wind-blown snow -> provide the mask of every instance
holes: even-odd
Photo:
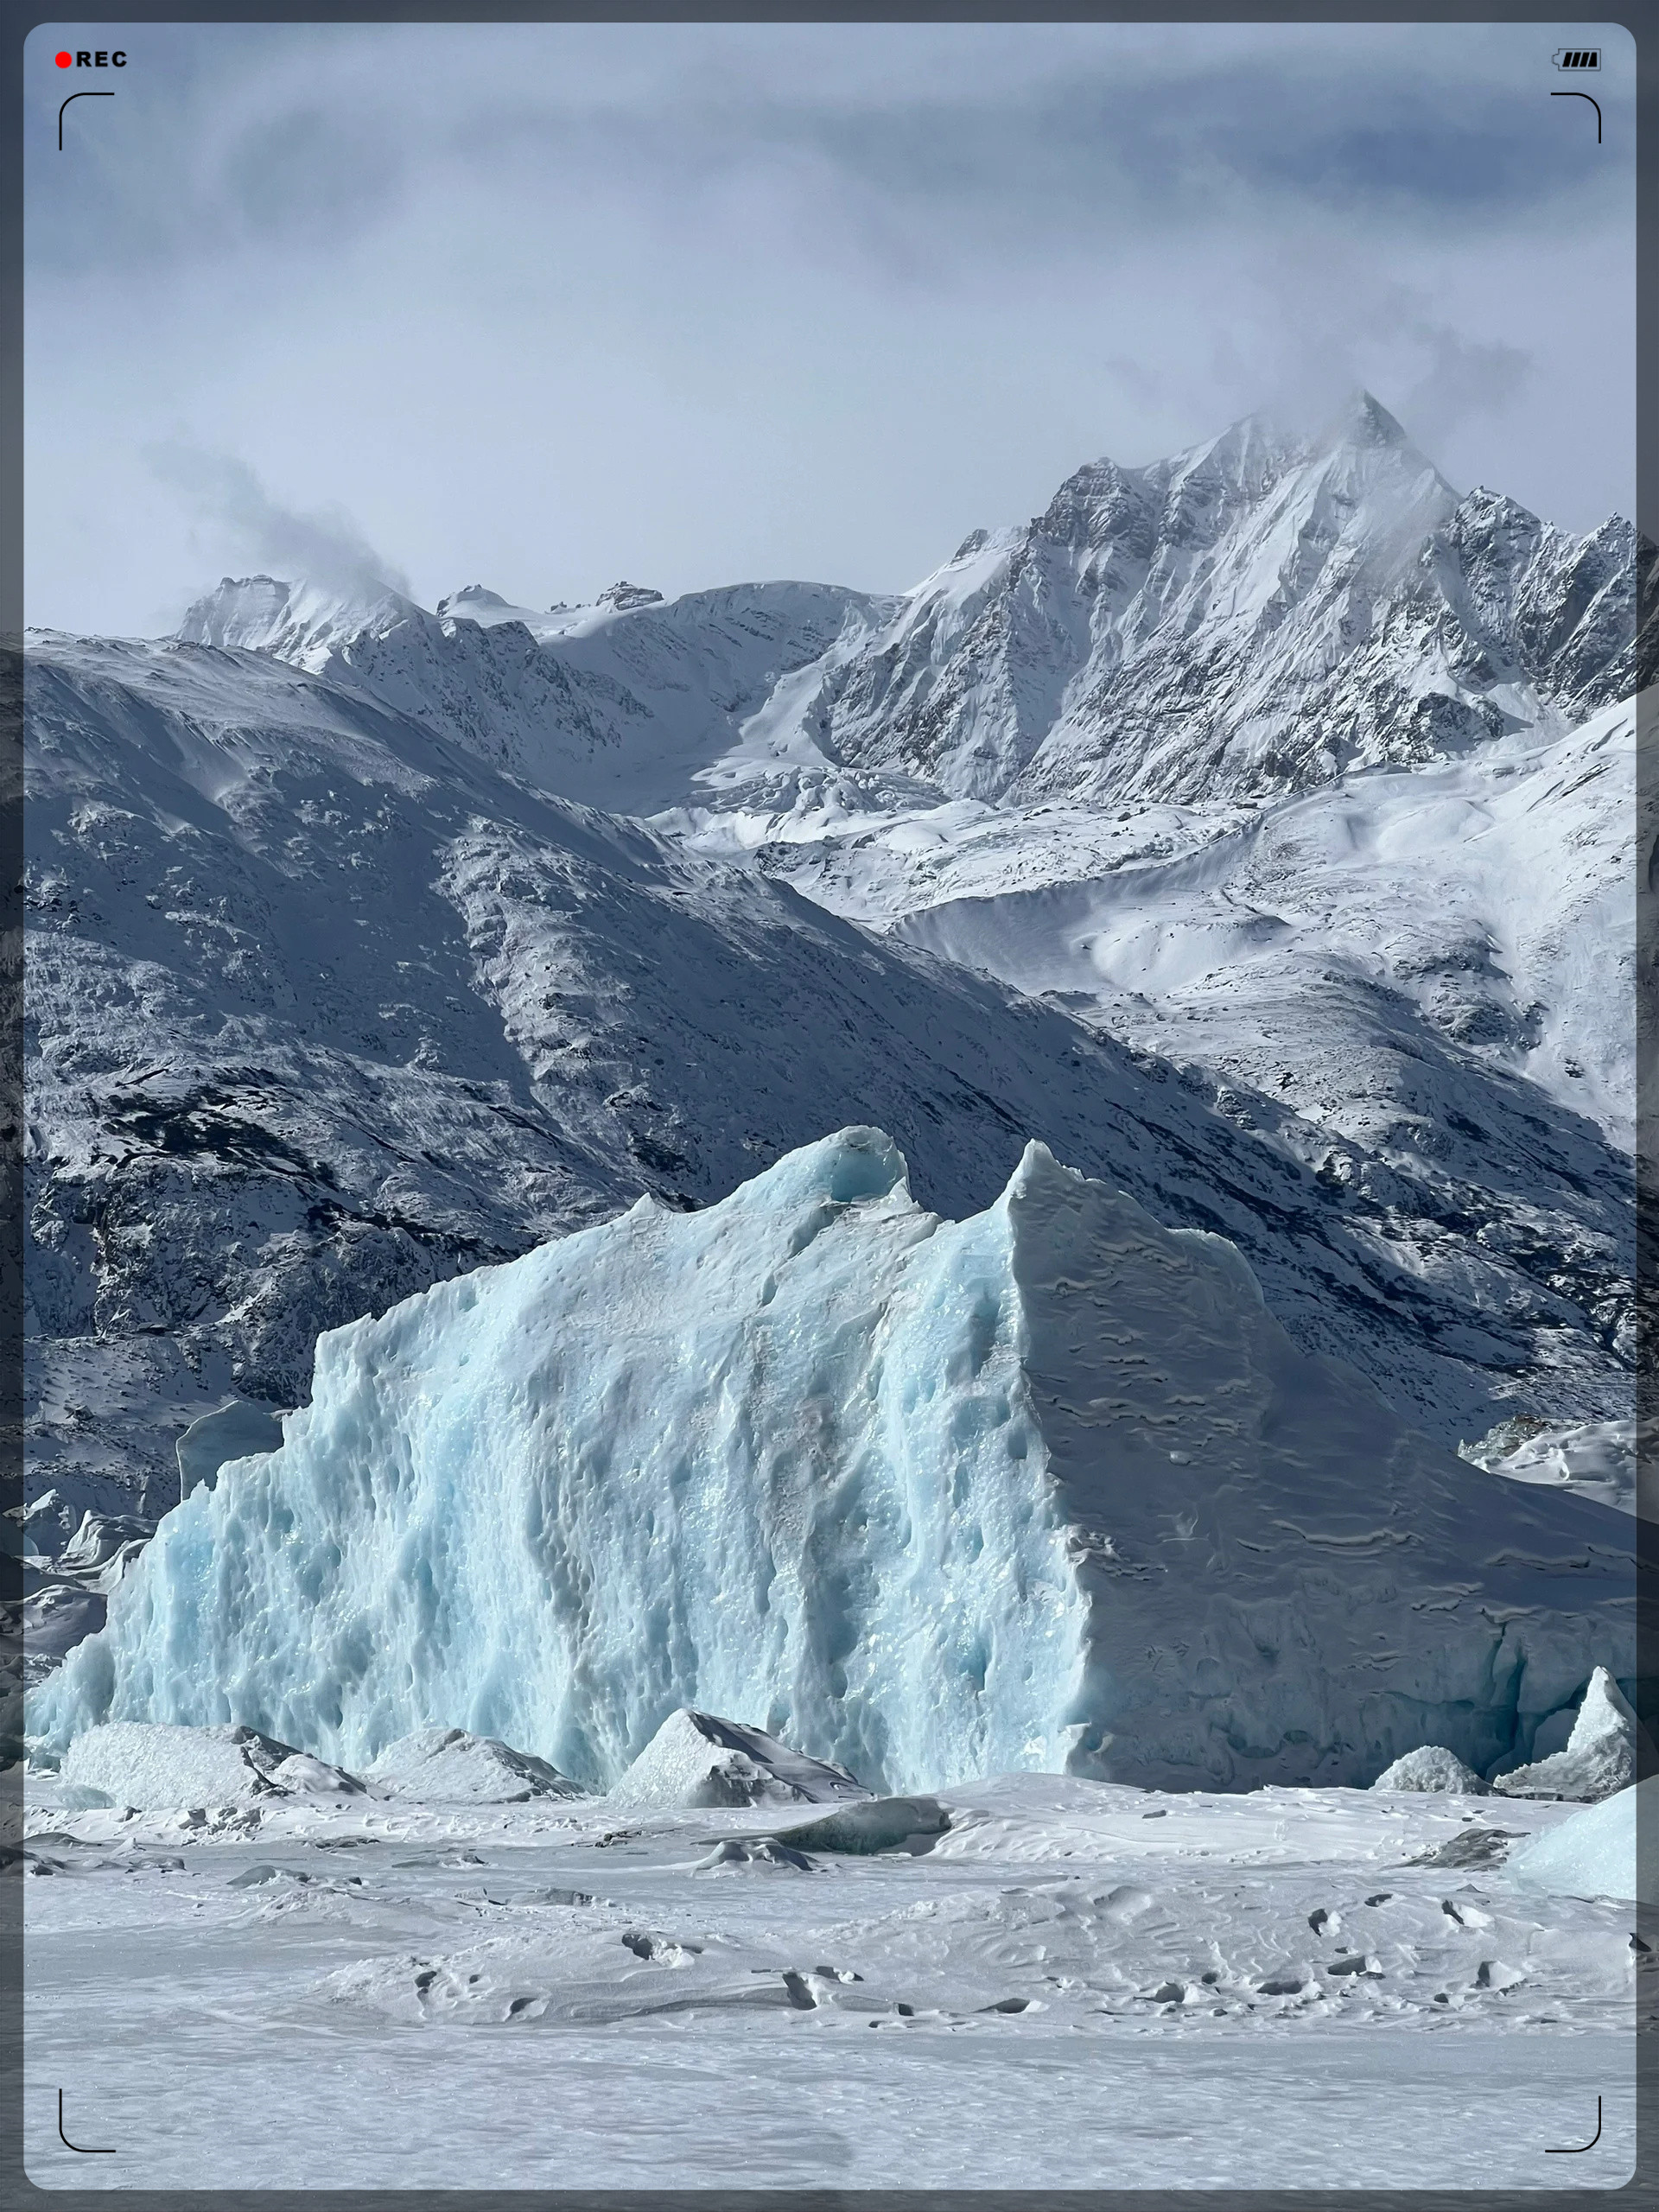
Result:
[[[353,1768],[416,1726],[454,1726],[505,1738],[588,1785],[613,1783],[677,1706],[727,1711],[889,1790],[1022,1766],[1153,1783],[1367,1782],[1402,1751],[1436,1740],[1478,1769],[1529,1750],[1535,1724],[1578,1696],[1596,1662],[1630,1672],[1629,1517],[1488,1476],[1409,1432],[1353,1372],[1295,1351],[1232,1244],[1204,1232],[1164,1230],[1131,1198],[1065,1170],[1034,1144],[997,1204],[957,1224],[917,1206],[887,1138],[855,1128],[792,1154],[713,1208],[684,1217],[644,1200],[621,1219],[435,1289],[321,1340],[311,1406],[289,1418],[280,1452],[231,1465],[170,1516],[118,1592],[111,1619],[36,1696],[33,1725],[50,1751],[106,1718],[245,1722]]]

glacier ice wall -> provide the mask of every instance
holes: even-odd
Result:
[[[1424,1740],[1445,1744],[1478,1769],[1527,1747],[1540,1720],[1578,1698],[1595,1662],[1632,1671],[1630,1521],[1599,1504],[1503,1482],[1408,1432],[1355,1373],[1296,1350],[1224,1238],[1161,1228],[1129,1197],[1065,1170],[1034,1144],[994,1206],[952,1224],[912,1202],[900,1156],[880,1132],[855,1128],[793,1154],[716,1205],[687,1217],[644,1199],[621,1218],[437,1287],[320,1340],[313,1397],[271,1455],[233,1463],[170,1515],[116,1594],[106,1629],[76,1649],[32,1701],[30,1725],[48,1755],[105,1719],[243,1723],[352,1768],[419,1726],[454,1726],[505,1739],[592,1787],[608,1786],[680,1705],[731,1714],[889,1789],[916,1789],[1006,1768],[1062,1768],[1161,1785],[1363,1782]]]
[[[232,1465],[162,1522],[112,1637],[83,1645],[41,1701],[54,1735],[113,1713],[215,1720],[254,1709],[282,1717],[275,1732],[360,1765],[416,1725],[458,1726],[532,1750],[571,1777],[613,1782],[680,1704],[738,1715],[868,1777],[1060,1764],[1086,1606],[1071,1571],[1025,1389],[1007,1206],[952,1226],[913,1205],[899,1155],[880,1133],[855,1128],[796,1154],[714,1209],[686,1217],[644,1199],[621,1219],[450,1283],[320,1340],[311,1407],[290,1417],[281,1452]]]

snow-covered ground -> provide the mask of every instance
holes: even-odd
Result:
[[[1634,2171],[1633,2027],[1654,2000],[1630,1902],[1551,1894],[1507,1873],[1510,1840],[1555,1830],[1579,1808],[1507,1800],[1335,1790],[1165,1795],[1048,1776],[1018,1776],[941,1791],[950,1827],[917,1851],[704,1864],[723,1839],[786,1831],[802,1815],[779,1807],[618,1815],[600,1801],[467,1808],[351,1800],[163,1815],[61,1810],[42,1782],[30,1809],[26,2170],[40,2187],[683,2188],[917,2187],[1539,2188],[1619,2186]],[[1582,2158],[1548,2155],[1591,2139],[1601,2099],[1601,2140]]]

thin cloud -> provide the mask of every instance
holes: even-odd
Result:
[[[175,439],[149,446],[144,457],[156,478],[181,498],[210,537],[233,551],[234,559],[270,569],[287,582],[301,577],[333,589],[359,593],[388,586],[408,597],[410,587],[402,571],[371,546],[352,519],[340,510],[308,514],[292,510],[273,498],[253,469],[234,456]]]
[[[1403,406],[1420,442],[1433,449],[1467,422],[1504,411],[1528,391],[1535,378],[1535,362],[1530,352],[1501,340],[1471,340],[1447,326],[1420,322],[1412,334],[1432,357],[1429,370],[1407,393]]]

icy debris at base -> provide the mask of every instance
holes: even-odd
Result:
[[[61,1764],[62,1784],[101,1791],[112,1803],[147,1810],[226,1805],[248,1799],[288,1794],[356,1794],[363,1789],[357,1778],[244,1726],[197,1727],[121,1721],[95,1727],[75,1738]]]
[[[292,1752],[270,1770],[268,1778],[275,1789],[284,1794],[304,1796],[359,1796],[365,1794],[363,1781],[344,1770],[302,1752]]]
[[[1370,1786],[1375,1790],[1486,1794],[1488,1783],[1444,1746],[1427,1745],[1394,1762]]]
[[[243,1723],[358,1770],[392,1740],[439,1720],[520,1745],[591,1788],[617,1783],[677,1707],[754,1714],[767,1732],[891,1793],[998,1770],[1060,1770],[1150,1787],[1363,1784],[1398,1756],[1434,1742],[1483,1772],[1516,1753],[1599,1664],[1632,1674],[1630,1522],[1576,1497],[1491,1478],[1406,1427],[1351,1369],[1300,1352],[1270,1313],[1238,1249],[1213,1233],[1166,1230],[1132,1198],[1029,1147],[999,1200],[953,1224],[914,1204],[900,1154],[880,1131],[855,1127],[791,1154],[717,1204],[688,1216],[645,1199],[620,1218],[435,1287],[319,1340],[312,1403],[288,1419],[283,1447],[171,1512],[111,1599],[111,1617],[29,1700],[43,1755],[107,1719]]]
[[[728,1838],[718,1844],[703,1858],[696,1862],[693,1872],[716,1871],[739,1866],[781,1867],[801,1872],[816,1872],[815,1862],[803,1852],[774,1837]]]
[[[1448,1840],[1412,1858],[1406,1864],[1461,1869],[1493,1866],[1504,1861],[1510,1845],[1517,1840],[1516,1832],[1475,1825],[1462,1828]]]
[[[741,1806],[822,1802],[869,1795],[862,1784],[841,1767],[806,1758],[763,1731],[687,1708],[670,1715],[652,1739],[609,1793],[609,1802],[620,1808]]]
[[[931,1847],[931,1840],[950,1829],[950,1817],[944,1806],[932,1797],[895,1796],[871,1799],[804,1824],[779,1832],[772,1840],[796,1850],[871,1855],[891,1850]]]
[[[1527,1839],[1511,1851],[1504,1872],[1522,1886],[1584,1898],[1606,1897],[1659,1907],[1659,1777],[1653,1777],[1574,1814],[1554,1827]]]
[[[1492,1788],[1504,1795],[1597,1801],[1626,1789],[1636,1778],[1639,1747],[1645,1745],[1645,1732],[1605,1666],[1595,1668],[1565,1748],[1541,1760],[1493,1777]]]
[[[479,1737],[460,1729],[433,1728],[416,1731],[387,1746],[364,1770],[365,1779],[387,1795],[431,1802],[489,1804],[524,1802],[538,1796],[577,1796],[583,1793],[548,1763],[491,1738]]]
[[[1557,1487],[1643,1517],[1655,1518],[1654,1500],[1643,1497],[1639,1479],[1636,1421],[1630,1419],[1552,1427],[1533,1417],[1519,1416],[1500,1422],[1476,1443],[1459,1445],[1459,1456],[1469,1463],[1516,1482]]]

